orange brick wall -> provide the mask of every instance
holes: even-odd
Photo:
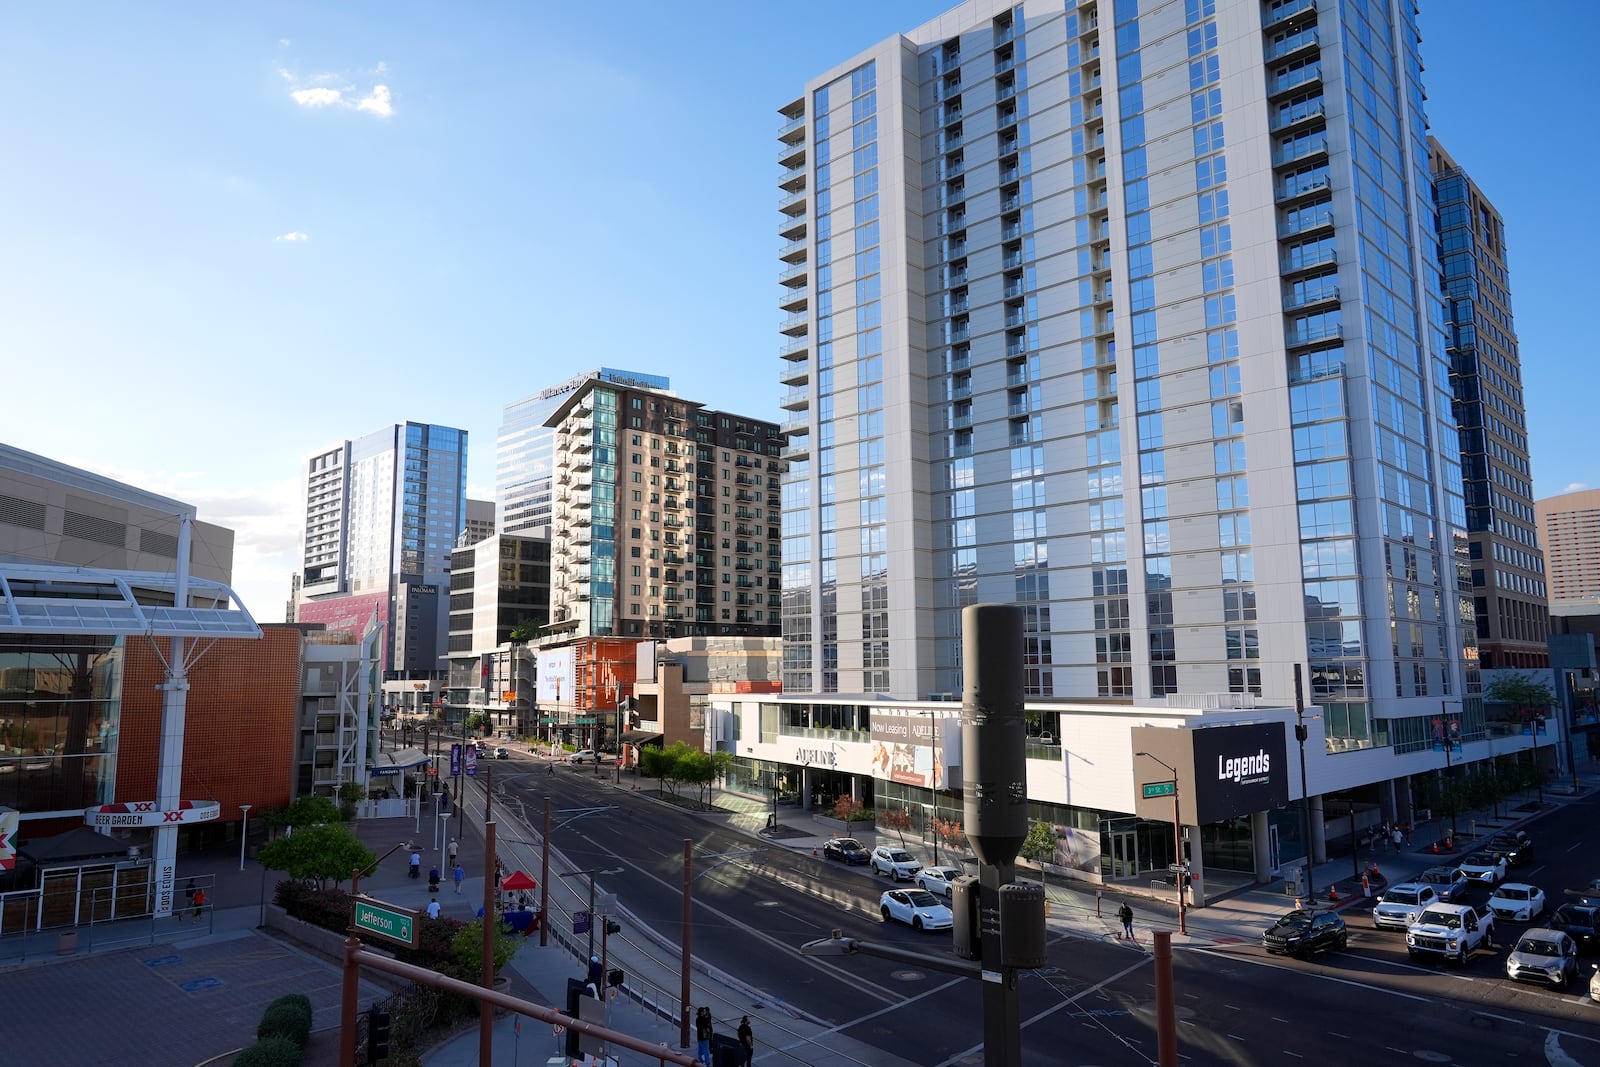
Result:
[[[290,625],[263,625],[260,641],[233,639],[215,641],[190,667],[184,736],[181,799],[220,801],[220,823],[240,822],[240,803],[252,804],[252,815],[288,804],[293,797],[301,671],[301,633]],[[138,637],[127,641],[117,769],[116,801],[127,802],[156,799],[162,693],[156,687],[164,680],[164,667],[149,639]],[[159,650],[166,655],[170,644],[162,638]]]

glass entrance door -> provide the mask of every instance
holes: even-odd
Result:
[[[1139,869],[1137,851],[1137,835],[1134,831],[1113,832],[1108,835],[1110,870],[1108,874],[1111,879],[1118,879],[1137,875]]]

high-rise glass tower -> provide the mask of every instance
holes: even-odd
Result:
[[[583,383],[593,380],[648,389],[670,390],[670,380],[664,376],[598,367],[538,393],[505,406],[497,443],[496,488],[500,532],[530,531],[551,524],[552,480],[555,433],[545,423]]]
[[[1481,669],[1549,667],[1548,611],[1542,555],[1539,551],[1518,343],[1513,322],[1504,222],[1493,204],[1433,137],[1428,140],[1437,209],[1440,256],[1456,417],[1459,426],[1479,660]]]
[[[467,432],[456,428],[409,422],[386,427],[313,455],[306,463],[306,523],[300,603],[377,593],[380,618],[389,624],[385,637],[387,670],[428,675],[442,670],[447,635],[450,554],[466,518]]]
[[[1011,4],[974,0],[821,74],[780,111],[783,323],[791,465],[783,486],[785,691],[922,697],[960,691],[960,608],[979,601],[1015,602],[1024,608],[1028,694],[1133,701],[1215,694],[1288,696],[1299,663],[1336,746],[1423,745],[1442,701],[1461,706],[1465,731],[1480,714],[1462,486],[1441,300],[1415,10],[1410,0],[1088,0]]]

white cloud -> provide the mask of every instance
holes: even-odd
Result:
[[[1586,483],[1578,482],[1573,482],[1566,486],[1561,492],[1561,494],[1573,493],[1586,490],[1590,488]]]
[[[296,102],[302,106],[313,108],[325,107],[342,103],[342,91],[338,89],[322,88],[310,88],[291,91],[290,95]]]
[[[310,240],[307,233],[296,231],[285,233],[274,238],[274,242],[304,242]]]
[[[289,47],[292,43],[289,38],[280,38],[278,42],[280,47]]]
[[[358,110],[370,112],[380,117],[386,118],[393,115],[390,90],[386,85],[379,84],[375,86],[369,95],[361,100],[357,105]]]

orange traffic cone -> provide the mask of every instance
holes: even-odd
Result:
[[[1362,881],[1363,897],[1370,897],[1371,893],[1370,888],[1370,884],[1367,876],[1363,874]]]
[[[1438,854],[1440,850],[1439,849],[1438,841],[1436,839],[1431,845],[1431,852],[1434,854]]]
[[[1327,899],[1331,902],[1337,902],[1338,896],[1335,886],[1330,885]]]
[[[816,857],[819,855],[818,849],[815,846],[813,849],[813,856]]]

